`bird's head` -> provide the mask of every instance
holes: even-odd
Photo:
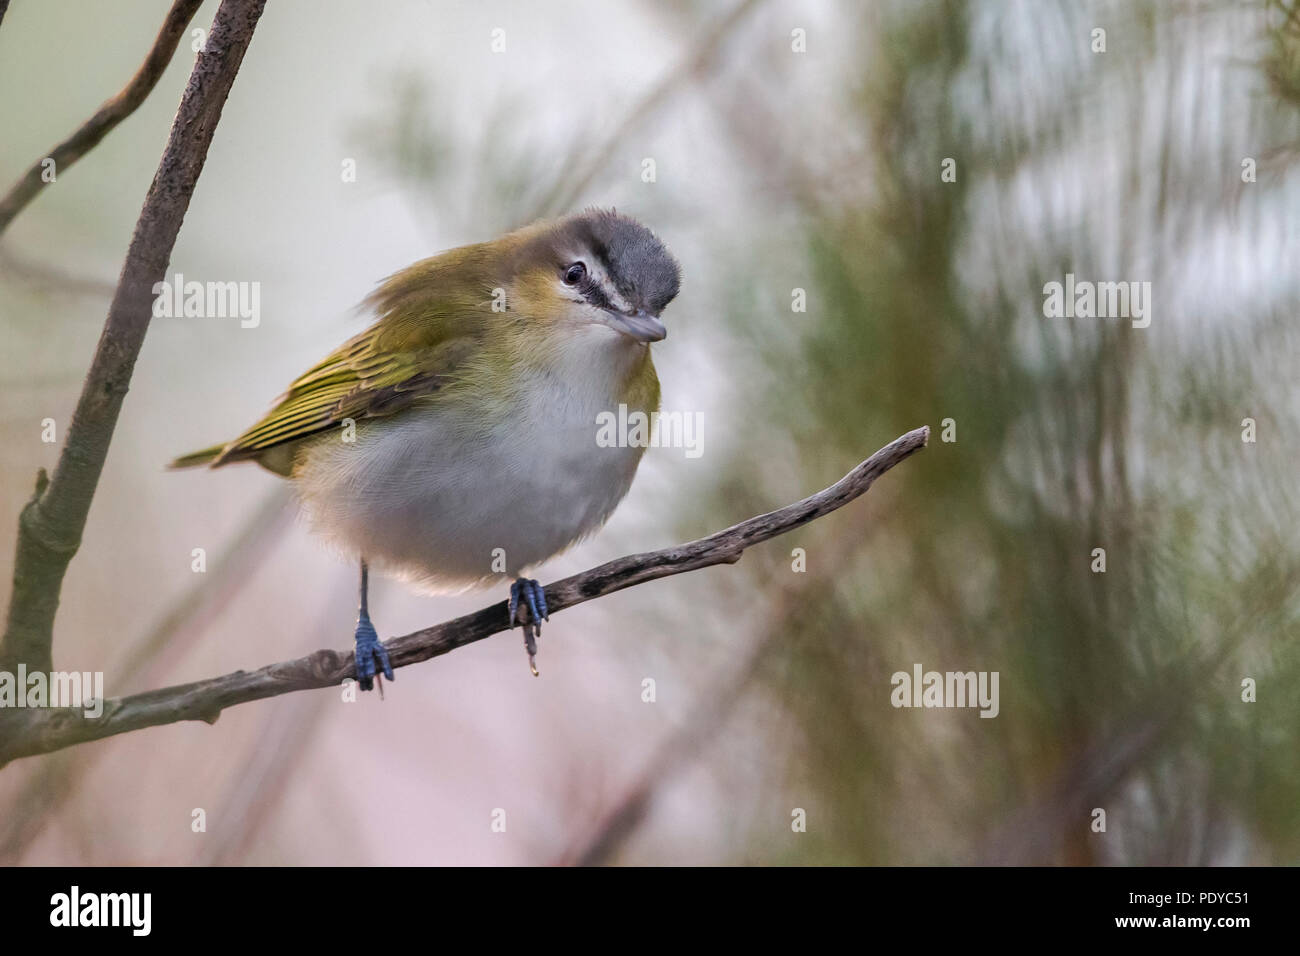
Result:
[[[510,309],[538,321],[573,327],[603,325],[641,344],[665,339],[667,332],[659,316],[679,290],[680,272],[677,262],[651,230],[630,218],[608,210],[592,210],[530,228],[524,233],[512,261],[514,301]]]

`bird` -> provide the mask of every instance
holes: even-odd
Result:
[[[291,482],[313,530],[359,563],[359,611],[354,637],[357,681],[363,691],[394,678],[389,656],[368,614],[369,570],[372,566],[425,590],[454,593],[512,577],[508,607],[511,628],[522,623],[530,668],[536,676],[536,637],[549,614],[544,589],[525,573],[601,528],[629,490],[647,442],[597,441],[598,418],[621,407],[650,416],[660,405],[660,385],[649,349],[668,335],[661,315],[680,290],[681,266],[658,237],[638,220],[612,209],[591,208],[562,218],[538,221],[495,239],[459,247],[417,262],[381,281],[361,306],[375,321],[296,379],[266,415],[233,440],[176,458],[170,468],[217,467],[250,461]]]

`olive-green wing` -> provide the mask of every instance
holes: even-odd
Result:
[[[350,340],[296,380],[267,415],[232,442],[177,458],[172,467],[215,466],[255,458],[274,471],[287,474],[293,455],[267,453],[333,427],[347,418],[355,421],[393,414],[449,385],[462,361],[473,354],[485,337],[485,325],[493,320],[491,290],[498,285],[496,258],[485,244],[455,250],[430,258],[387,278],[363,305],[382,318],[374,326]]]
[[[350,418],[355,421],[393,414],[410,406],[417,399],[435,393],[447,383],[465,343],[453,341],[407,351],[387,351],[376,348],[376,331],[372,329],[351,340],[296,380],[268,414],[220,451],[212,462],[213,466],[259,457],[272,448],[297,441],[330,428]]]

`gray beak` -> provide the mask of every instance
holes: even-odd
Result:
[[[666,338],[667,330],[661,321],[655,316],[643,310],[627,313],[606,309],[607,322],[611,328],[640,342],[645,343],[660,341]]]

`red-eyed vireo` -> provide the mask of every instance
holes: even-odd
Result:
[[[536,223],[489,242],[458,248],[415,264],[385,280],[365,302],[379,320],[298,378],[267,415],[233,441],[179,458],[172,467],[219,466],[248,459],[292,480],[316,528],[361,561],[360,613],[355,635],[358,679],[369,690],[377,671],[393,679],[387,654],[368,617],[368,564],[373,564],[436,590],[460,590],[510,575],[510,625],[526,607],[525,638],[532,666],[535,628],[548,616],[543,588],[521,574],[599,528],[627,493],[645,444],[597,442],[597,416],[622,406],[648,415],[658,409],[660,389],[648,346],[667,335],[659,315],[679,291],[679,265],[652,232],[635,220],[611,211],[593,210],[559,220]]]

